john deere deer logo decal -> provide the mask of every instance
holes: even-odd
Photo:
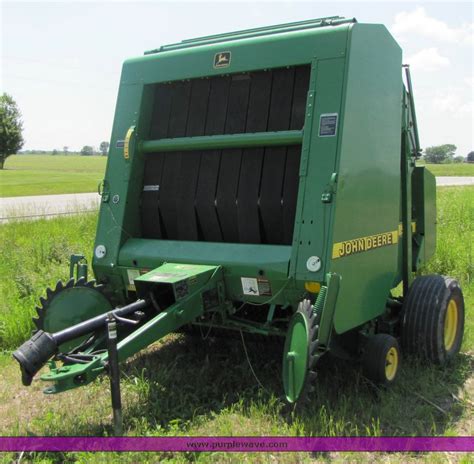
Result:
[[[230,65],[231,59],[231,52],[219,52],[221,53],[216,53],[214,57],[214,68],[220,68],[227,67]]]

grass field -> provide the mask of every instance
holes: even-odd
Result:
[[[73,193],[96,192],[98,184],[104,177],[106,158],[97,156],[90,157],[69,155],[70,156],[30,155],[13,155],[6,160],[4,169],[0,171],[0,197]]]
[[[436,176],[474,176],[474,163],[453,163],[449,164],[426,164],[425,166]],[[423,165],[422,162],[418,164]]]
[[[67,156],[35,155],[16,155],[8,158],[5,164],[5,169],[0,171],[0,197],[73,193],[96,192],[99,181],[103,179],[106,162],[106,158],[97,156],[91,157],[72,155]],[[474,176],[474,164],[460,164],[427,165],[428,169],[436,176]]]
[[[359,366],[323,357],[313,403],[301,414],[286,408],[281,398],[280,346],[248,343],[250,361],[264,388],[259,387],[251,372],[240,340],[211,339],[203,340],[184,335],[169,335],[126,363],[123,368],[123,394],[125,429],[129,436],[228,435],[338,436],[343,435],[379,436],[418,435],[452,436],[473,434],[474,426],[473,407],[474,385],[474,319],[472,314],[474,295],[472,243],[474,210],[474,186],[438,189],[438,215],[439,229],[437,254],[423,272],[438,272],[455,276],[463,286],[466,303],[466,328],[461,354],[446,368],[424,365],[412,359],[405,359],[398,383],[386,391],[375,388],[362,376]],[[29,335],[34,304],[47,286],[67,277],[67,260],[72,252],[91,251],[96,218],[91,214],[71,218],[11,223],[0,227],[0,346],[5,352],[0,358],[0,435],[106,435],[112,433],[108,379],[104,376],[89,386],[56,396],[42,396],[40,380],[27,389],[21,386],[19,370],[8,353]],[[412,462],[472,462],[473,457],[446,453],[418,454],[285,453],[269,455],[245,454],[98,453],[37,454],[29,452],[22,459],[46,462],[191,462],[367,462],[401,463]],[[10,462],[16,457],[12,454],[3,456],[4,462]]]

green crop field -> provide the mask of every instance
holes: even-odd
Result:
[[[224,435],[341,436],[453,436],[470,435],[474,429],[473,399],[474,393],[474,283],[473,248],[474,187],[449,187],[438,190],[438,246],[436,255],[423,272],[448,274],[458,278],[464,290],[466,305],[466,326],[461,355],[446,368],[422,364],[413,359],[405,359],[398,382],[390,389],[378,389],[362,375],[358,365],[323,357],[312,403],[301,413],[285,406],[281,398],[281,346],[247,341],[249,359],[263,387],[259,386],[251,371],[240,339],[202,338],[183,334],[169,335],[134,357],[122,367],[122,386],[125,430],[128,436]],[[104,436],[112,433],[108,379],[104,375],[91,385],[55,396],[41,394],[42,382],[35,380],[29,389],[21,386],[19,369],[9,353],[29,336],[35,303],[46,287],[68,277],[68,258],[71,253],[82,251],[91,253],[96,223],[95,213],[71,217],[0,225],[0,349],[5,353],[0,356],[0,435],[85,435]],[[409,454],[393,453],[276,453],[270,454],[216,453],[94,453],[24,453],[21,462],[183,462],[351,462],[416,463],[472,462],[473,457],[454,453]],[[3,462],[20,462],[19,455],[4,454]]]
[[[58,194],[92,192],[97,191],[98,184],[104,177],[106,158],[97,156],[92,157],[72,155],[67,156],[35,155],[13,155],[6,160],[4,169],[0,171],[0,197]]]
[[[424,165],[436,176],[474,176],[474,163],[461,163],[439,164],[423,164],[422,162],[418,162],[419,165]]]

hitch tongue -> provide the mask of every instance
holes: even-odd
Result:
[[[48,333],[40,330],[33,335],[29,340],[24,343],[13,353],[13,357],[19,362],[22,375],[22,383],[26,386],[30,386],[34,376],[51,357],[56,354],[60,345],[79,336],[87,334],[99,329],[104,329],[108,317],[107,313],[105,313],[54,333]],[[148,300],[138,300],[133,303],[114,310],[114,316],[120,318],[131,313],[137,312],[149,305]]]
[[[24,343],[13,353],[13,357],[19,362],[21,370],[23,385],[27,386],[31,385],[34,376],[43,366],[57,351],[57,345],[52,335],[39,329],[29,340]]]

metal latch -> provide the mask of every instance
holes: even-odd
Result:
[[[321,201],[324,203],[331,203],[333,198],[333,196],[336,192],[337,178],[337,174],[335,171],[331,176],[330,180],[326,188],[321,197]]]
[[[107,180],[104,179],[98,183],[98,193],[102,198],[102,202],[106,203],[109,201],[110,193],[110,188]]]

